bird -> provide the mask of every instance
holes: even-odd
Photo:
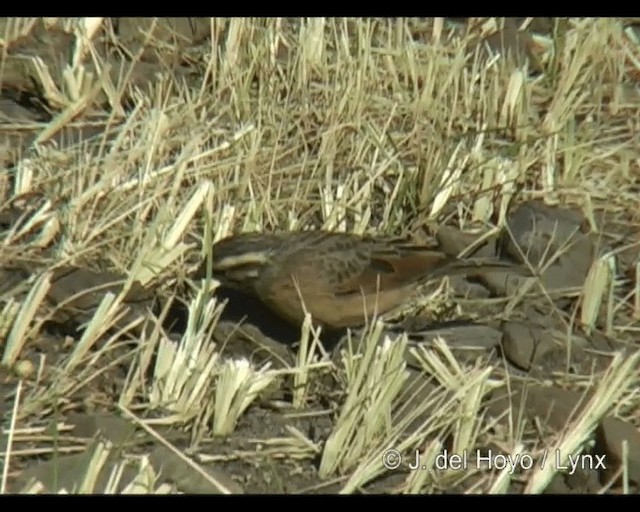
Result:
[[[491,271],[514,271],[522,275],[522,267],[507,261],[489,258],[461,260],[429,247],[415,244],[406,240],[322,230],[304,231],[250,232],[229,236],[214,243],[211,249],[211,276],[223,286],[255,297],[283,319],[293,325],[301,326],[307,311],[311,316],[313,325],[328,330],[335,330],[362,326],[375,315],[380,316],[407,302],[426,280],[457,274],[471,275]],[[197,280],[206,277],[208,265],[205,258],[194,275]]]

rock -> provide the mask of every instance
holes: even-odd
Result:
[[[179,490],[188,494],[243,494],[244,492],[241,486],[219,470],[211,468],[203,468],[203,472],[208,473],[208,478],[166,447],[162,446],[155,449],[150,456],[150,461],[156,472],[160,474],[162,481],[175,483]]]
[[[109,414],[88,414],[76,413],[70,415],[65,421],[73,426],[71,433],[76,437],[93,439],[98,436],[108,440],[117,446],[121,446],[132,438],[136,429],[135,425],[131,422],[124,418]]]
[[[77,325],[90,321],[103,299],[106,293],[119,294],[126,280],[123,276],[110,272],[95,272],[86,268],[74,267],[62,267],[54,270],[51,280],[51,284],[46,297],[49,303],[56,309],[54,319],[61,323],[70,322]],[[116,327],[123,327],[138,318],[145,308],[151,305],[153,297],[153,292],[145,288],[136,281],[132,285],[122,302],[131,308],[117,323]]]
[[[534,323],[509,321],[502,324],[502,330],[504,334],[502,341],[502,350],[508,361],[523,370],[530,371],[535,370],[535,374],[546,377],[555,372],[565,372],[569,370],[578,373],[587,373],[595,369],[604,369],[608,364],[606,354],[611,354],[615,349],[615,344],[612,340],[608,340],[603,336],[597,335],[586,337],[575,335],[570,336],[565,330],[551,326],[542,326]]]
[[[605,468],[600,468],[600,478],[603,485],[610,481],[621,468],[624,460],[623,441],[627,440],[627,464],[629,481],[639,487],[640,483],[640,433],[637,427],[630,423],[613,417],[606,417],[601,421],[596,430],[596,439],[595,452],[605,457],[604,462]],[[614,483],[619,485],[621,481],[619,476]]]
[[[453,350],[489,350],[496,347],[500,344],[502,337],[502,331],[489,326],[477,324],[468,324],[466,325],[453,325],[445,327],[426,329],[419,331],[412,331],[407,333],[410,344],[422,344],[431,345],[437,337],[442,337],[446,342],[449,348]]]
[[[16,481],[16,493],[32,482],[39,482],[43,485],[45,493],[58,493],[62,491],[69,493],[78,493],[85,481],[89,472],[96,469],[91,467],[92,461],[97,443],[94,444],[81,453],[69,455],[58,455],[49,460],[34,465],[25,470]],[[111,449],[104,463],[96,476],[95,482],[85,490],[91,493],[104,493],[108,485],[116,465],[120,464],[122,460],[119,455],[119,451]],[[123,488],[134,480],[139,473],[134,464],[126,464],[115,492],[120,492]]]
[[[575,418],[585,404],[588,398],[577,392],[556,387],[533,384],[518,384],[512,386],[511,397],[504,388],[492,393],[492,398],[487,405],[487,413],[494,418],[501,418],[500,423],[507,425],[507,415],[509,410],[514,416],[513,421],[517,420],[521,410],[523,417],[531,421],[538,418],[542,425],[556,431],[566,428],[567,423],[571,418]]]
[[[572,211],[557,207],[551,207],[539,202],[532,201],[521,204],[510,214],[507,223],[509,229],[502,234],[499,246],[501,254],[524,264],[528,262],[535,268],[544,267],[545,269],[541,276],[542,283],[547,290],[561,292],[582,287],[596,255],[595,243],[585,228],[586,222],[582,216]]]
[[[511,363],[524,370],[529,370],[535,353],[536,347],[539,341],[539,328],[533,327],[527,324],[516,322],[506,322],[503,326],[503,330],[504,336],[502,340],[502,347],[505,356]]]

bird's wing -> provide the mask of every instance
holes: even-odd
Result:
[[[332,288],[336,295],[374,293],[378,290],[390,290],[402,288],[428,275],[431,271],[449,262],[450,258],[440,252],[417,247],[401,248],[391,245],[373,243],[367,246],[359,246],[355,244],[349,250],[325,259],[323,263],[327,268],[331,269],[329,276],[332,280]]]

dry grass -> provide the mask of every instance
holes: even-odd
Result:
[[[626,101],[626,92],[639,72],[640,46],[625,35],[618,20],[605,18],[562,21],[552,39],[540,40],[544,73],[534,77],[502,58],[483,58],[465,36],[451,36],[442,21],[400,19],[212,20],[210,46],[200,48],[190,81],[162,75],[149,91],[129,88],[126,71],[118,84],[103,75],[87,75],[79,57],[69,64],[61,90],[47,74],[46,63],[37,63],[46,97],[61,111],[41,132],[32,152],[17,163],[14,195],[36,192],[48,199],[33,219],[41,237],[26,244],[18,232],[2,242],[0,258],[38,259],[43,244],[58,235],[54,261],[112,268],[171,294],[200,248],[187,235],[215,240],[233,231],[315,228],[401,235],[447,220],[465,229],[488,226],[497,217],[501,223],[511,198],[537,198],[582,209],[590,220],[601,207],[617,213],[637,208],[639,101]],[[440,447],[428,439],[435,433],[453,435],[456,450],[472,449],[477,439],[495,435],[477,409],[485,389],[506,383],[489,381],[487,367],[443,369],[452,362],[446,354],[430,354],[424,369],[442,377],[442,389],[412,411],[393,408],[403,381],[403,370],[389,371],[389,365],[403,365],[387,343],[333,363],[302,356],[297,367],[282,370],[247,368],[244,363],[228,362],[209,340],[222,306],[203,288],[191,302],[189,326],[177,346],[159,328],[148,330],[137,351],[123,360],[129,367],[128,379],[111,403],[142,417],[153,411],[152,425],[182,425],[196,441],[212,431],[226,434],[266,386],[292,374],[299,386],[291,405],[302,410],[311,396],[313,382],[331,365],[344,375],[346,396],[330,437],[319,445],[298,432],[279,444],[279,457],[321,458],[321,477],[338,482],[343,492],[354,492],[381,472],[380,455],[385,448],[424,449],[425,460],[434,459]],[[115,336],[91,351],[117,313],[121,297],[108,297],[62,367],[21,385],[8,429],[13,435],[6,449],[5,470],[18,450],[21,429],[43,427],[53,411],[73,408],[74,393],[104,371],[103,356],[119,343]],[[102,113],[117,130],[114,141],[97,145],[95,150],[60,151],[41,144],[77,116],[95,112],[95,99],[104,94],[112,108]],[[412,474],[395,489],[401,492],[434,492],[455,485],[470,492],[498,492],[506,490],[505,474],[475,478],[470,474],[432,471]],[[38,282],[22,307],[5,348],[5,362],[15,362],[40,332],[34,312],[43,296]],[[592,416],[575,424],[556,445],[574,452],[593,427]],[[621,365],[615,397],[606,397],[611,408],[638,382],[635,367]],[[93,42],[95,25],[86,21],[83,48],[101,68]],[[434,403],[441,411],[404,438],[411,422]],[[516,426],[497,441],[516,453],[523,441]],[[367,383],[358,372],[358,357],[366,357],[379,380]],[[532,473],[526,489],[540,492],[550,474]],[[368,395],[376,408],[353,415],[351,408]],[[125,91],[134,97],[133,108],[125,114],[118,101]],[[136,490],[151,478],[142,459]],[[640,409],[636,392],[629,414],[636,418]],[[617,324],[612,313],[610,330],[635,328]],[[93,490],[89,475],[78,491]],[[305,326],[306,341],[311,344],[315,335]],[[602,402],[589,409],[603,416]],[[373,430],[357,433],[364,420]],[[538,454],[544,446],[537,444],[526,451]]]

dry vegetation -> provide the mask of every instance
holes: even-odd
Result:
[[[506,492],[516,477],[525,492],[543,492],[557,471],[552,466],[511,475],[508,470],[390,472],[381,465],[382,452],[390,446],[405,454],[420,449],[429,468],[446,443],[453,454],[491,445],[513,454],[528,452],[537,458],[546,449],[578,454],[602,416],[613,410],[636,425],[640,419],[637,355],[616,356],[604,376],[571,377],[565,386],[593,390],[588,407],[552,439],[520,426],[516,410],[506,430],[484,415],[481,406],[489,391],[510,385],[508,377],[498,379],[484,360],[462,364],[445,346],[411,349],[422,370],[440,384],[425,391],[406,387],[412,379],[404,359],[407,338],[387,339],[378,323],[363,334],[363,344],[336,357],[317,355],[318,334],[305,324],[295,365],[253,365],[242,359],[229,359],[212,334],[225,304],[187,277],[202,248],[233,231],[317,228],[426,238],[443,223],[468,230],[502,225],[509,205],[528,198],[578,207],[593,224],[603,209],[627,223],[639,222],[640,155],[638,151],[640,45],[616,18],[556,20],[549,32],[528,40],[528,65],[519,54],[491,55],[473,41],[503,21],[482,19],[468,32],[441,19],[212,20],[203,42],[186,48],[148,32],[140,49],[119,49],[120,70],[104,57],[104,41],[115,44],[104,20],[52,20],[52,25],[75,36],[75,53],[56,70],[45,59],[25,57],[54,116],[37,127],[37,139],[11,166],[0,171],[5,200],[28,197],[31,223],[20,231],[5,232],[0,247],[0,265],[27,264],[37,269],[20,300],[2,299],[0,354],[15,377],[4,382],[2,489],[24,469],[40,460],[87,453],[74,488],[64,479],[66,492],[171,492],[174,488],[158,480],[153,458],[189,457],[207,492]],[[150,312],[113,332],[125,293],[106,295],[83,332],[70,336],[55,353],[30,348],[53,335],[45,333],[42,305],[50,283],[47,268],[63,263],[117,272],[154,289],[164,299],[176,294],[187,303],[188,322],[180,337],[171,339]],[[97,438],[88,447],[65,429],[72,413],[120,415],[137,428],[138,436],[120,459],[118,443]],[[633,299],[609,296],[610,334],[638,339],[638,325],[618,320],[617,312],[633,317]],[[106,123],[108,128],[89,144],[60,147],[49,143],[70,126]],[[140,85],[133,68],[153,51],[163,63],[153,81]],[[31,22],[12,19],[2,40],[6,49]],[[343,392],[322,396],[327,376],[337,379]],[[33,481],[12,491],[40,490]]]

